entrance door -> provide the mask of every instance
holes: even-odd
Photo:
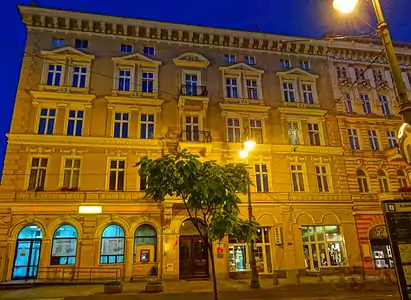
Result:
[[[15,257],[12,279],[32,279],[37,277],[38,271],[39,260],[40,256],[41,240],[18,240],[17,243]]]
[[[195,236],[180,236],[179,243],[179,273],[181,279],[198,278],[209,278],[208,255],[208,251],[206,246],[199,235]]]

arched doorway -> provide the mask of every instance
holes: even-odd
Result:
[[[19,233],[17,239],[13,269],[12,279],[32,279],[37,277],[41,246],[42,232],[36,225],[30,225],[23,228]]]
[[[369,235],[372,255],[374,263],[375,268],[378,269],[390,268],[394,268],[394,264],[393,255],[390,243],[387,232],[386,225],[376,225],[369,231]]]
[[[182,223],[180,228],[179,247],[179,276],[181,279],[204,278],[209,278],[208,254],[208,250],[205,244],[201,238],[196,228],[193,224],[191,220],[187,220]]]

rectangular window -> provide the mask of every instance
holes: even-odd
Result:
[[[360,148],[359,140],[358,136],[357,131],[356,129],[348,129],[348,133],[349,145],[352,150],[359,150]]]
[[[125,160],[111,160],[110,163],[109,168],[110,166],[109,173],[109,190],[112,191],[123,191],[124,189],[125,173]]]
[[[258,94],[257,81],[255,80],[246,80],[246,84],[247,92],[248,99],[257,100],[259,99]]]
[[[289,144],[295,145],[299,145],[300,143],[299,133],[299,129],[298,122],[288,122],[287,125],[288,136]]]
[[[32,158],[31,164],[29,181],[28,186],[28,190],[33,191],[43,191],[45,186],[46,171],[47,169],[48,159],[46,158],[41,157],[39,158]]]
[[[154,91],[154,73],[152,72],[143,72],[142,75],[142,92],[149,93],[153,93]]]
[[[198,94],[198,78],[197,74],[185,74],[185,83],[186,95],[193,96],[197,96]]]
[[[58,38],[54,37],[53,39],[52,37],[52,46],[55,47],[63,47],[65,43],[63,38]]]
[[[266,164],[255,164],[255,172],[256,186],[257,192],[269,192],[268,175],[268,168]]]
[[[80,49],[87,49],[88,47],[88,40],[80,39],[75,39],[75,48]]]
[[[250,134],[252,139],[257,143],[263,143],[263,122],[262,120],[250,119]]]
[[[311,123],[309,124],[308,125],[308,130],[310,142],[310,145],[314,145],[317,146],[321,145],[320,137],[320,133],[319,124]]]
[[[72,136],[81,136],[82,134],[82,130],[84,114],[84,111],[80,110],[70,110],[68,115],[67,134],[67,135]]]
[[[155,55],[155,48],[153,47],[145,46],[147,47],[143,47],[143,53],[144,55],[153,56]]]
[[[394,131],[387,131],[388,145],[389,148],[395,148],[397,145],[396,139],[396,135]]]
[[[118,90],[123,91],[130,91],[131,89],[131,70],[119,70],[118,77]]]
[[[139,190],[142,191],[146,190],[147,185],[146,178],[142,177],[139,177]]]
[[[81,162],[79,158],[66,158],[65,161],[63,175],[63,186],[61,187],[68,189],[78,189],[79,185],[79,180],[80,168]]]
[[[365,72],[364,69],[360,68],[354,68],[355,73],[356,77],[357,80],[363,79],[362,80],[366,79],[365,78],[365,74],[364,76]]]
[[[285,102],[295,102],[294,89],[293,83],[283,83],[283,87],[284,97]]]
[[[281,68],[291,68],[291,64],[289,59],[280,59],[280,64]]]
[[[354,112],[353,107],[352,98],[351,100],[351,95],[348,93],[344,93],[343,98],[344,96],[344,100],[345,110],[347,113],[352,113]]]
[[[72,85],[73,87],[84,88],[86,87],[87,69],[87,67],[82,67],[76,66],[78,67],[74,67],[73,72],[73,76]]]
[[[185,124],[186,132],[186,140],[189,141],[193,141],[198,142],[200,137],[199,129],[200,129],[199,121],[199,117],[197,116],[186,116]]]
[[[238,92],[237,79],[233,78],[226,78],[226,94],[227,98],[238,98]]]
[[[47,85],[54,86],[60,86],[61,82],[62,70],[62,65],[59,65],[51,64],[48,66],[47,81]]]
[[[294,193],[295,192],[304,192],[305,190],[304,178],[303,169],[302,165],[291,165],[292,184]]]
[[[310,84],[302,84],[302,91],[304,103],[311,104],[315,103],[314,102],[312,87],[312,85]]]
[[[244,62],[249,65],[255,65],[256,63],[256,61],[255,56],[245,56],[244,58]]]
[[[54,129],[56,114],[56,109],[52,109],[42,108],[40,111],[39,125],[38,128],[38,134],[44,134],[51,135],[54,133]]]
[[[327,174],[327,170],[326,166],[324,166],[318,165],[320,166],[315,166],[317,182],[318,191],[321,192],[327,192],[331,191],[329,189]]]
[[[154,137],[154,122],[155,118],[154,114],[141,114],[140,119],[140,138],[143,139],[153,139]]]
[[[310,68],[310,66],[309,61],[304,60],[300,60],[300,68],[305,70],[309,70]]]
[[[116,112],[114,115],[114,132],[113,136],[119,138],[127,138],[128,136],[128,130],[129,114],[127,113]]]
[[[342,67],[338,66],[336,68],[337,73],[337,77],[340,78],[348,78],[348,75],[346,67]]]
[[[361,93],[360,98],[363,104],[363,112],[366,114],[371,114],[372,112],[371,105],[370,101],[369,96],[368,94],[362,94]]]
[[[378,98],[380,102],[381,106],[381,113],[384,115],[389,115],[391,114],[390,111],[389,103],[386,96],[384,95],[379,95]]]
[[[234,142],[238,143],[241,142],[241,138],[239,137],[241,136],[240,131],[241,133],[240,126],[240,121],[239,119],[231,118],[229,119],[227,119],[227,130],[228,142]]]
[[[301,230],[303,245],[303,250],[305,261],[305,266],[308,271],[318,271],[322,268],[331,267],[340,267],[345,265],[346,260],[342,234],[339,227],[330,225],[326,226],[300,226]]]
[[[121,52],[130,53],[134,52],[133,51],[133,45],[129,44],[121,44],[120,49]]]
[[[371,150],[376,151],[380,151],[379,146],[377,134],[375,130],[368,130],[368,134],[369,142]]]
[[[224,62],[229,63],[235,63],[236,61],[236,56],[233,54],[225,54],[224,57]]]

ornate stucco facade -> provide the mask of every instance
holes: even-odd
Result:
[[[358,193],[356,174],[358,166],[368,172],[380,165],[390,173],[390,193],[398,189],[393,156],[382,151],[386,142],[381,135],[381,151],[349,151],[346,131],[350,124],[366,128],[376,126],[378,130],[396,130],[400,119],[395,105],[391,105],[392,118],[377,115],[346,114],[342,108],[341,93],[344,89],[335,68],[338,64],[369,63],[372,59],[373,47],[360,42],[355,45],[348,41],[312,40],[284,36],[235,31],[21,6],[20,12],[27,29],[27,39],[4,166],[0,198],[0,280],[65,276],[69,278],[119,276],[126,279],[148,275],[152,266],[157,263],[159,272],[165,279],[208,275],[207,257],[197,251],[201,246],[185,221],[187,217],[178,199],[167,199],[164,208],[143,198],[144,182],[139,178],[134,164],[145,154],[153,158],[185,148],[203,157],[225,163],[238,161],[242,138],[249,133],[257,142],[256,149],[250,154],[249,161],[253,180],[252,195],[254,215],[262,227],[256,246],[260,274],[280,273],[293,281],[298,270],[329,272],[339,267],[362,267],[366,240],[363,236],[366,222],[372,226],[382,222],[378,200],[389,195],[378,193],[377,179],[370,174],[369,193]],[[220,277],[237,277],[248,269],[247,247],[228,237],[215,245],[217,273]],[[79,214],[79,206],[100,206],[101,214]],[[401,55],[402,63],[409,65],[408,53]],[[384,91],[393,99],[390,81]],[[356,81],[349,89],[353,94],[358,90]],[[349,53],[351,60],[346,59],[340,52]],[[242,215],[247,216],[246,206],[242,207]],[[375,87],[369,87],[375,97]]]

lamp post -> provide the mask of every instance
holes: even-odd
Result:
[[[394,83],[396,93],[400,107],[400,113],[403,119],[403,123],[398,133],[399,146],[402,156],[407,164],[411,164],[410,154],[407,150],[411,143],[411,134],[406,134],[411,132],[411,102],[408,101],[405,86],[402,75],[391,38],[387,22],[385,20],[379,0],[372,0],[374,9],[378,23],[378,31],[386,53],[386,57],[389,64]],[[333,0],[333,5],[336,10],[346,14],[352,12],[355,8],[359,1],[360,0]]]
[[[251,269],[250,288],[255,289],[259,289],[260,287],[255,257],[254,246],[254,241],[255,240],[251,239],[249,244],[250,266]],[[250,129],[246,128],[244,130],[245,135],[243,139],[243,146],[239,153],[240,158],[245,159],[248,165],[248,156],[249,152],[255,148],[256,142],[252,140],[248,134],[249,130]],[[249,183],[247,188],[248,202],[248,218],[251,226],[253,217],[251,197],[251,183]]]

